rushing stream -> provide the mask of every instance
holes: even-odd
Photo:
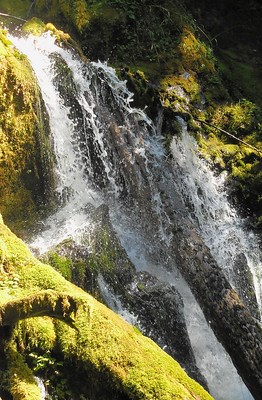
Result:
[[[92,230],[92,210],[105,202],[109,207],[111,222],[130,259],[138,270],[146,270],[161,280],[174,285],[183,297],[185,316],[191,342],[199,368],[207,380],[212,395],[218,400],[251,400],[252,396],[242,382],[229,358],[214,336],[187,285],[177,270],[168,248],[172,239],[170,215],[167,211],[165,197],[169,196],[172,207],[178,207],[180,201],[175,192],[180,193],[191,217],[196,224],[205,242],[210,248],[214,257],[230,278],[235,253],[244,253],[253,275],[258,302],[261,308],[261,263],[255,237],[244,233],[242,222],[228,204],[221,177],[216,177],[205,163],[198,157],[194,140],[188,135],[185,125],[181,120],[181,136],[173,140],[172,151],[174,157],[173,168],[168,169],[160,132],[144,112],[131,107],[132,95],[127,89],[125,83],[118,80],[113,69],[102,63],[84,63],[75,53],[57,46],[49,33],[42,37],[22,39],[11,38],[16,47],[29,58],[36,75],[49,116],[56,164],[56,196],[60,206],[55,214],[46,220],[44,232],[40,233],[31,244],[31,248],[43,253],[68,237],[74,237]],[[98,283],[103,287],[109,305],[132,323],[136,323],[136,317],[121,309],[120,299],[113,299],[101,276]]]

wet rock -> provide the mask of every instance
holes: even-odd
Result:
[[[129,297],[121,300],[126,303],[129,309],[137,316],[139,327],[145,335],[150,337],[171,356],[178,361],[191,377],[199,382],[203,387],[207,388],[207,383],[196,366],[195,358],[191,346],[187,330],[183,312],[183,301],[180,295],[174,287],[168,284],[160,282],[157,278],[146,272],[140,272],[135,275],[131,283],[127,287]]]
[[[248,265],[247,260],[245,254],[241,253],[236,255],[233,268],[235,274],[235,278],[236,290],[246,306],[248,307],[251,313],[256,319],[260,319],[260,315],[256,296],[253,278],[252,274]]]

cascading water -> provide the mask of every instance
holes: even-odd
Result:
[[[123,246],[138,269],[147,270],[163,281],[171,282],[183,294],[188,329],[199,364],[206,374],[211,392],[217,400],[226,400],[230,394],[230,400],[248,400],[252,398],[235,371],[233,366],[217,343],[191,293],[177,271],[168,248],[172,237],[170,216],[165,207],[166,197],[171,198],[173,207],[179,207],[180,198],[176,194],[175,185],[177,185],[187,203],[195,204],[199,201],[197,196],[188,200],[187,178],[177,181],[178,177],[167,165],[160,135],[144,112],[131,107],[132,96],[123,82],[119,81],[112,69],[101,63],[84,63],[77,55],[56,45],[51,35],[47,34],[43,37],[22,39],[10,38],[19,50],[28,56],[38,80],[49,116],[56,162],[57,190],[57,198],[61,202],[57,212],[45,221],[45,231],[34,240],[31,247],[43,253],[69,236],[77,237],[81,232],[92,231],[91,213],[99,204],[106,203],[110,209],[110,218]],[[184,136],[173,143],[172,148],[179,167],[179,177],[187,176],[187,161],[183,164],[179,159],[188,156],[185,152],[190,141],[189,137],[185,138],[185,129]],[[212,223],[200,223],[202,216],[196,212],[201,233],[217,258],[225,258],[217,249],[217,241],[211,239]],[[211,202],[199,208],[214,210],[215,195]],[[231,385],[229,389],[225,388],[225,374],[229,377]],[[199,348],[200,341],[194,339],[200,329],[203,339]],[[260,285],[258,275],[256,283],[258,294]],[[215,371],[216,377],[212,378],[208,371]],[[212,352],[208,349],[207,343],[212,343]],[[116,299],[115,304],[116,308],[122,308]],[[217,219],[217,215],[212,214],[212,221]],[[247,240],[245,246],[241,252],[245,251],[248,246]],[[220,229],[222,235],[224,226],[222,222]],[[201,163],[195,155],[194,162]],[[105,286],[101,277],[100,285]],[[238,248],[239,242],[234,244]],[[219,369],[215,368],[218,363]]]
[[[36,381],[38,386],[40,390],[41,396],[41,400],[45,400],[47,398],[47,394],[45,386],[43,382],[39,377],[35,377],[35,381]]]

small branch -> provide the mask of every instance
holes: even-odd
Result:
[[[229,136],[242,143],[246,146],[257,152],[261,155],[262,155],[262,151],[246,142],[240,139],[234,135],[216,126],[202,120],[198,119],[194,119],[201,123],[216,129],[223,133],[224,133]]]
[[[0,308],[0,326],[12,326],[20,320],[33,317],[44,316],[52,317],[63,321],[72,326],[75,320],[71,317],[72,313],[76,313],[78,306],[77,301],[71,296],[51,290],[45,290],[24,298],[9,302]]]
[[[19,20],[25,22],[26,22],[28,21],[22,18],[18,17],[8,14],[2,13],[0,11],[0,16],[8,17],[11,18]]]

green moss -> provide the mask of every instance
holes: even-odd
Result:
[[[23,32],[28,34],[32,34],[36,36],[40,36],[45,32],[46,28],[45,24],[39,19],[37,18],[32,18],[24,24],[22,28]]]
[[[17,352],[16,347],[14,343],[10,343],[6,349],[7,358],[7,362],[9,377],[9,386],[8,388],[13,397],[14,400],[21,400],[25,399],[30,400],[40,400],[41,398],[40,388],[38,387],[37,383],[34,378],[32,370],[28,367],[22,355]]]
[[[76,0],[72,1],[66,0],[59,0],[59,4],[60,8],[64,15],[68,20],[72,21],[75,27],[80,32],[82,32],[90,20],[91,16],[91,14],[89,10],[88,9],[86,1],[82,0]]]
[[[160,85],[161,100],[165,107],[168,108],[183,112],[187,109],[189,102],[193,102],[199,100],[200,92],[200,87],[195,74],[191,70],[191,73],[185,72],[179,75],[170,75],[166,76],[161,80]]]
[[[64,43],[64,44],[68,42],[73,43],[75,48],[79,50],[79,46],[71,39],[70,35],[66,33],[61,30],[57,29],[53,24],[49,23],[48,22],[45,26],[45,30],[52,32],[52,33],[56,38],[59,43]]]
[[[66,257],[62,256],[60,256],[55,252],[48,254],[48,261],[50,265],[60,272],[63,277],[70,281],[72,280],[72,261]]]
[[[190,379],[179,365],[153,342],[134,330],[132,326],[97,301],[89,295],[67,281],[49,266],[41,263],[34,258],[21,240],[15,237],[8,228],[1,224],[0,229],[0,237],[5,244],[6,262],[10,269],[15,271],[19,276],[19,287],[9,295],[12,300],[19,299],[35,293],[48,287],[73,296],[78,306],[74,322],[76,330],[61,322],[55,322],[55,335],[51,321],[45,318],[32,322],[27,321],[19,324],[18,330],[14,334],[21,351],[28,352],[32,350],[41,357],[40,349],[41,345],[46,350],[51,351],[51,347],[63,360],[63,366],[59,373],[63,374],[60,378],[74,368],[74,378],[77,382],[79,398],[81,393],[88,397],[91,389],[94,397],[96,392],[101,394],[100,398],[113,398],[121,393],[131,398],[138,399],[147,399],[170,400],[176,398],[192,400],[198,397],[203,400],[212,398],[197,383]],[[22,356],[17,353],[15,347],[6,346],[6,355],[8,362],[10,390],[15,398],[38,399],[39,394],[38,389],[33,380],[31,371],[24,363]],[[5,305],[9,298],[0,297],[0,305]],[[102,240],[104,244],[108,241],[105,235]],[[77,377],[86,377],[81,382]],[[105,395],[109,391],[112,397]],[[19,393],[23,393],[23,397],[19,397]],[[48,377],[48,367],[45,372]],[[48,335],[51,339],[48,344]],[[50,361],[54,359],[48,356]]]
[[[204,73],[209,75],[215,72],[215,59],[210,48],[205,43],[200,41],[194,34],[190,28],[184,28],[180,41],[178,48],[180,52],[180,56],[182,57],[181,62],[185,70],[192,70],[198,73]]]
[[[18,344],[18,348],[29,353],[34,350],[45,353],[50,352],[55,347],[56,341],[56,335],[53,320],[47,317],[39,317],[37,318],[33,318],[27,319],[18,323],[15,332],[16,340]],[[30,332],[30,334],[27,333]]]
[[[232,104],[227,104],[217,107],[214,112],[212,118],[212,124],[219,127],[229,131],[237,136],[242,136],[256,129],[259,118],[259,110],[257,106],[253,103],[245,99],[241,99],[238,103]]]
[[[0,203],[2,212],[6,220],[21,233],[25,225],[37,219],[37,204],[45,199],[45,178],[49,181],[51,187],[51,176],[43,166],[45,162],[48,169],[50,165],[50,156],[47,141],[48,135],[42,114],[43,107],[36,82],[31,68],[26,58],[15,50],[2,31],[0,36],[1,50],[2,54],[0,68]]]
[[[198,142],[203,156],[213,161],[220,170],[226,170],[228,174],[227,180],[231,187],[231,198],[236,205],[241,207],[245,216],[250,215],[255,225],[260,226],[260,219],[262,211],[261,202],[261,198],[262,188],[260,183],[261,153],[258,152],[224,133],[209,126],[201,125],[201,130],[196,128]],[[260,110],[255,104],[245,99],[243,99],[234,104],[233,102],[215,106],[209,109],[209,116],[211,124],[232,134],[237,138],[244,141],[262,151],[260,116]]]
[[[115,260],[117,256],[117,250],[114,246],[111,241],[109,231],[105,228],[104,230],[102,227],[91,245],[92,249],[92,252],[88,258],[88,265],[91,270],[98,271],[106,271],[104,272],[114,271],[116,265]]]

